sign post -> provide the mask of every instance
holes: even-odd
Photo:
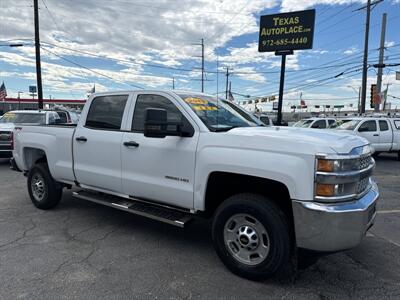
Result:
[[[275,55],[281,55],[281,64],[280,81],[278,105],[277,121],[277,125],[281,125],[282,119],[282,113],[286,57],[293,54],[293,50],[312,49],[314,31],[315,15],[315,9],[310,10],[261,16],[260,22],[259,43],[259,52],[275,52]]]

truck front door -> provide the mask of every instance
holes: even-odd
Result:
[[[371,144],[374,147],[375,151],[380,151],[379,136],[379,134],[376,120],[367,120],[362,122],[359,126],[357,130],[359,135],[367,139]]]
[[[194,130],[196,123],[187,121],[190,119],[179,102],[165,94],[148,93],[142,93],[137,96],[135,104],[130,113],[133,117],[130,127],[132,131],[124,133],[121,152],[122,158],[122,181],[123,193],[135,197],[164,203],[190,209],[193,208],[193,201],[195,158],[198,139],[198,131]],[[162,138],[150,138],[144,136],[144,125],[145,113],[148,108],[166,109],[168,121],[181,121],[193,131],[193,136],[189,137],[169,136]]]
[[[123,135],[121,127],[126,105],[128,99],[128,95],[111,95],[107,96],[99,96],[93,99],[88,110],[87,116],[84,124],[79,124],[75,133],[73,143],[74,165],[75,176],[80,184],[88,186],[120,193],[122,188],[121,181],[121,147]]]

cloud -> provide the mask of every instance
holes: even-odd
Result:
[[[385,43],[385,47],[389,47],[387,48],[392,47],[397,44],[393,41],[386,41]]]
[[[343,52],[345,55],[351,55],[359,51],[356,47],[351,47],[349,48]]]
[[[136,58],[144,54],[157,57],[168,65],[176,65],[178,60],[191,58],[200,51],[191,44],[199,42],[201,38],[206,37],[207,50],[210,51],[223,45],[234,37],[258,31],[257,20],[255,14],[265,9],[274,7],[278,2],[274,0],[247,0],[223,1],[205,0],[179,1],[159,0],[156,5],[151,2],[113,1],[111,6],[110,1],[102,0],[87,0],[53,1],[47,0],[47,6],[52,14],[43,6],[40,11],[41,23],[41,38],[43,42],[50,42],[61,46],[66,45],[77,50],[88,51],[106,55],[112,55],[116,54],[122,57]],[[32,9],[28,4],[14,7],[15,2],[11,0],[2,0],[2,39],[33,36],[33,19]]]
[[[321,5],[321,4],[333,6],[334,5],[341,5],[350,4],[355,2],[364,3],[364,1],[360,0],[355,1],[353,0],[282,0],[281,5],[281,10],[282,12],[291,11],[301,10],[305,9],[312,8],[317,5]]]

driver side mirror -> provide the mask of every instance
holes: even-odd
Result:
[[[150,109],[146,109],[145,115],[144,130],[144,137],[160,138],[164,138],[167,136],[183,136],[181,128],[184,124],[181,122],[167,122],[167,111],[164,109],[148,108]]]

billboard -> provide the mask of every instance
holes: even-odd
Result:
[[[259,43],[259,52],[269,52],[287,50],[311,49],[313,44],[315,17],[315,9],[308,10],[293,12],[268,15],[261,16],[260,22]]]

